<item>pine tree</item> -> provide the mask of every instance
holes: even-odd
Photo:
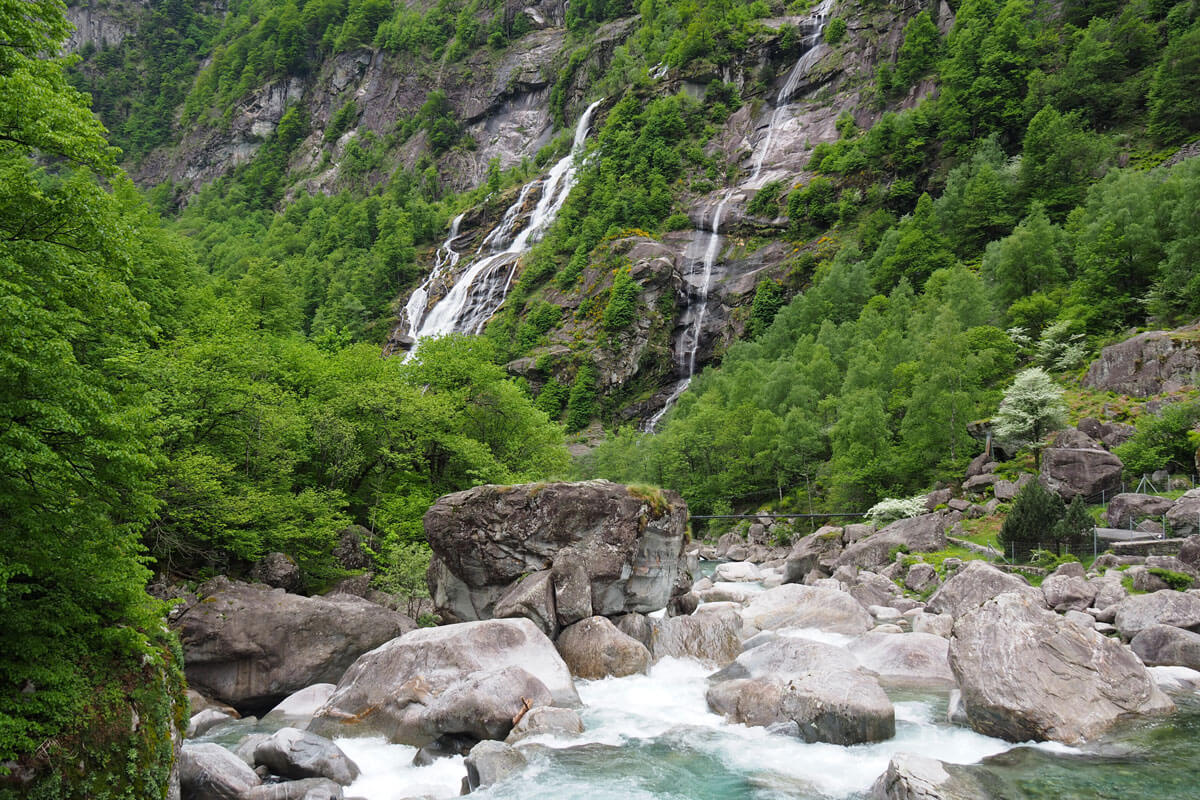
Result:
[[[1012,508],[1005,518],[999,533],[999,540],[1014,557],[1019,560],[1027,558],[1030,551],[1040,544],[1054,538],[1055,526],[1065,514],[1064,503],[1057,495],[1049,491],[1039,481],[1035,480],[1025,486],[1015,497]]]
[[[1075,547],[1083,543],[1094,528],[1094,521],[1088,513],[1080,495],[1076,495],[1072,500],[1066,511],[1065,515],[1054,527],[1053,534],[1057,546]]]

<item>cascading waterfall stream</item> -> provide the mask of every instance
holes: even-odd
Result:
[[[453,247],[453,243],[458,237],[461,224],[466,212],[460,214],[452,220],[448,237],[436,252],[434,268],[422,284],[414,290],[405,306],[405,311],[408,330],[419,330],[423,318],[426,313],[429,293],[433,285],[441,276],[443,272],[455,268],[461,256]]]
[[[544,179],[531,182],[523,187],[517,199],[506,211],[501,221],[485,238],[476,253],[477,260],[461,274],[448,293],[426,313],[409,314],[409,329],[414,340],[410,353],[414,352],[422,339],[454,332],[478,334],[504,301],[512,282],[518,261],[547,230],[561,209],[575,183],[578,157],[582,151],[594,112],[603,100],[598,100],[590,105],[580,117],[570,153],[554,165]],[[530,195],[540,185],[542,189],[539,199],[524,225],[518,229]],[[423,287],[427,287],[438,273],[437,264]],[[425,289],[422,305],[427,301],[429,289]]]
[[[789,107],[789,102],[798,87],[800,82],[807,74],[820,56],[819,44],[834,0],[822,0],[813,13],[815,25],[811,34],[807,37],[805,50],[797,61],[777,95],[774,110],[767,129],[767,133],[761,145],[757,148],[750,182],[757,180],[766,157],[770,152],[776,130],[780,126]]]
[[[714,211],[702,262],[702,275],[698,297],[698,309],[681,336],[681,343],[687,345],[687,376],[676,383],[662,407],[645,422],[643,432],[654,432],[658,424],[675,402],[688,387],[695,373],[695,363],[704,321],[707,314],[708,298],[713,268],[720,251],[720,227],[725,207],[736,190],[730,187],[724,193]],[[752,172],[747,183],[752,184],[759,178],[764,161],[771,148],[775,131],[781,124],[789,106],[788,102],[821,54],[819,46],[833,0],[822,0],[811,15],[815,26],[805,41],[806,49],[792,69],[776,97],[775,107],[764,139],[756,150]]]

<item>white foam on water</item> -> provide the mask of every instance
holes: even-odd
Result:
[[[333,740],[361,770],[361,776],[344,790],[347,797],[359,796],[373,800],[398,800],[405,798],[428,796],[441,799],[460,796],[462,780],[466,774],[463,757],[458,756],[439,759],[425,767],[415,767],[410,764],[417,751],[415,747],[393,744],[382,737],[363,738],[338,738]]]

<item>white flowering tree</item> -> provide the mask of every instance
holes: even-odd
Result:
[[[1063,397],[1063,391],[1045,371],[1039,368],[1032,368],[1023,371],[1017,375],[1011,387],[1007,390],[996,415],[993,419],[993,429],[996,437],[1002,441],[1021,446],[1028,446],[1033,449],[1039,469],[1041,443],[1046,435],[1065,426],[1067,418],[1067,409]]]

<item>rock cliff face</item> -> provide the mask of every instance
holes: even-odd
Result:
[[[1091,364],[1085,378],[1085,384],[1091,388],[1142,397],[1178,391],[1186,386],[1194,386],[1200,384],[1200,324],[1173,331],[1151,331],[1137,335],[1121,343],[1104,348],[1099,358]]]
[[[498,601],[510,596],[504,606],[537,608],[539,613],[518,612],[514,615],[540,619],[549,627],[570,625],[586,617],[650,611],[665,607],[679,572],[685,533],[686,506],[675,493],[648,494],[605,481],[577,483],[530,484],[519,486],[485,486],[441,497],[425,516],[425,531],[435,555],[429,571],[430,590],[439,612],[450,622],[489,619],[496,613]],[[524,583],[540,579],[547,570],[551,573],[553,591],[539,592],[520,603],[510,595]]]

